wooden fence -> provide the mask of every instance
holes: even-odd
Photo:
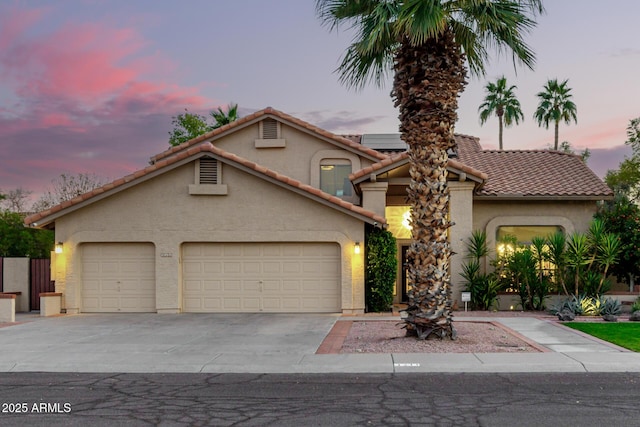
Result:
[[[49,292],[55,292],[55,284],[50,279],[50,259],[30,259],[30,310],[40,310],[40,293]]]

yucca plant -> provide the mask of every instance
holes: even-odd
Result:
[[[618,235],[613,233],[605,233],[602,237],[598,246],[597,257],[597,262],[602,266],[604,270],[597,289],[597,294],[600,294],[606,277],[610,267],[618,262],[620,251],[621,253],[621,244]]]
[[[570,295],[565,285],[564,276],[566,261],[566,236],[561,232],[557,232],[547,237],[548,253],[549,260],[555,266],[554,273],[554,277],[556,284],[559,284],[565,294],[566,295]]]
[[[579,291],[580,279],[585,267],[589,264],[589,247],[587,235],[580,233],[573,233],[567,241],[566,264],[573,270],[574,278],[574,295],[578,297]]]

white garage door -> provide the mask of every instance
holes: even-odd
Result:
[[[156,312],[155,285],[155,252],[153,244],[137,243],[92,243],[82,245],[82,312]]]
[[[183,311],[189,312],[341,312],[340,248],[338,244],[324,243],[191,243],[183,245]]]

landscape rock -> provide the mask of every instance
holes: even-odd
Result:
[[[562,321],[572,321],[575,319],[575,315],[572,311],[565,309],[563,310],[557,314],[559,320]]]
[[[640,310],[637,310],[630,315],[629,320],[632,321],[640,321]]]
[[[603,320],[610,322],[617,322],[618,319],[617,316],[611,314],[607,314],[602,316],[603,318]]]

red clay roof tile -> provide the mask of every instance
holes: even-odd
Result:
[[[464,138],[458,142],[458,155],[461,162],[474,168],[479,169],[487,173],[488,177],[483,187],[478,190],[477,194],[483,196],[519,197],[523,196],[536,197],[599,197],[608,198],[613,195],[612,191],[582,160],[579,156],[556,151],[542,150],[482,150],[476,140],[472,138]]]

